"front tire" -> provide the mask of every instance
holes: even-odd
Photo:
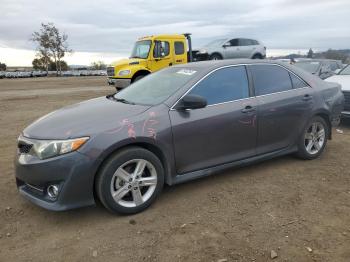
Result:
[[[213,54],[210,56],[210,60],[222,60],[223,59],[221,55],[219,54]]]
[[[128,214],[133,214],[143,211],[153,203],[162,190],[164,183],[164,169],[159,159],[151,152],[145,149],[137,147],[131,147],[118,152],[109,158],[107,162],[102,167],[96,178],[95,189],[98,197],[101,202],[107,209],[113,213]]]
[[[297,156],[302,159],[311,160],[319,157],[323,152],[327,142],[328,135],[330,131],[328,126],[326,122],[322,117],[317,116],[312,118],[306,126],[299,139]]]

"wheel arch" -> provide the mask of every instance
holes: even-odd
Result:
[[[316,113],[315,113],[313,117],[317,117],[316,116],[320,117],[324,119],[328,126],[328,137],[327,137],[330,141],[332,138],[332,126],[330,118],[330,116],[327,112],[321,111]]]
[[[129,141],[129,142],[122,144],[115,145],[110,148],[107,153],[104,154],[101,158],[97,168],[94,174],[93,182],[94,184],[94,190],[93,194],[96,201],[97,197],[95,190],[95,185],[97,176],[100,171],[105,163],[115,154],[120,151],[128,148],[137,147],[145,149],[151,152],[157,156],[161,162],[164,169],[164,182],[169,185],[172,184],[172,168],[167,156],[161,148],[153,143],[152,143],[148,141],[132,141],[134,142]]]
[[[151,72],[145,69],[140,69],[142,70],[139,70],[135,73],[131,79],[131,83],[133,83],[135,79],[139,76],[145,76],[151,73]]]
[[[263,59],[263,55],[259,52],[255,52],[257,53],[252,53],[254,54],[250,57],[253,59],[255,58],[253,57],[258,57],[258,59]]]

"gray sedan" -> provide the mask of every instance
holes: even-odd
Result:
[[[325,82],[297,68],[278,62],[247,60],[225,60],[194,63],[167,68],[144,78],[119,93],[86,101],[60,109],[39,119],[26,128],[19,137],[17,154],[15,162],[17,187],[23,196],[39,206],[52,210],[64,210],[93,205],[98,198],[107,209],[113,212],[130,214],[142,211],[152,203],[160,193],[164,184],[172,185],[209,175],[224,169],[293,153],[304,159],[313,159],[319,157],[331,137],[332,125],[338,123],[344,100],[339,84]]]

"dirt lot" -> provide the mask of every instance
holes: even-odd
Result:
[[[17,136],[23,128],[40,116],[68,104],[110,93],[114,90],[105,85],[106,79],[102,77],[86,77],[82,78],[56,78],[0,80],[0,248],[0,261],[221,261],[270,261],[271,250],[277,251],[278,257],[272,261],[350,261],[350,123],[340,125],[343,135],[334,131],[334,139],[330,141],[322,158],[312,161],[303,161],[287,156],[248,167],[232,170],[210,177],[165,189],[156,203],[145,212],[132,216],[113,216],[99,206],[58,213],[47,211],[33,205],[20,197],[15,186],[13,164]]]

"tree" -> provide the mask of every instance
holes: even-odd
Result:
[[[66,62],[62,60],[58,62],[59,64],[58,63],[58,68],[59,68],[63,71],[67,71],[69,67],[68,66]],[[49,69],[52,71],[57,71],[57,63],[53,61],[51,61],[49,65]]]
[[[98,62],[94,62],[91,64],[91,68],[95,70],[104,70],[108,67],[107,66],[103,61],[96,61]]]
[[[310,48],[307,55],[307,58],[313,58],[314,54],[313,50]]]
[[[38,57],[40,58],[36,58],[32,61],[33,69],[36,70],[44,70],[42,71],[47,70],[45,71],[52,70],[49,67],[50,63],[52,62],[50,58],[49,57],[48,64],[46,58],[44,57]]]
[[[0,71],[6,71],[7,67],[5,63],[1,63],[0,61]]]
[[[62,69],[62,65],[61,61],[67,52],[72,52],[68,49],[68,45],[67,41],[68,37],[65,33],[61,34],[58,28],[52,23],[48,23],[46,24],[42,23],[39,31],[32,34],[31,40],[39,46],[37,48],[39,59],[42,59],[43,64],[44,64],[47,72],[49,70],[49,66],[52,60],[54,61],[57,75],[60,74],[61,76]]]
[[[342,62],[346,62],[348,58],[348,55],[339,51],[340,50],[334,50],[330,49],[328,50],[322,54],[324,58],[328,59],[341,60]]]

